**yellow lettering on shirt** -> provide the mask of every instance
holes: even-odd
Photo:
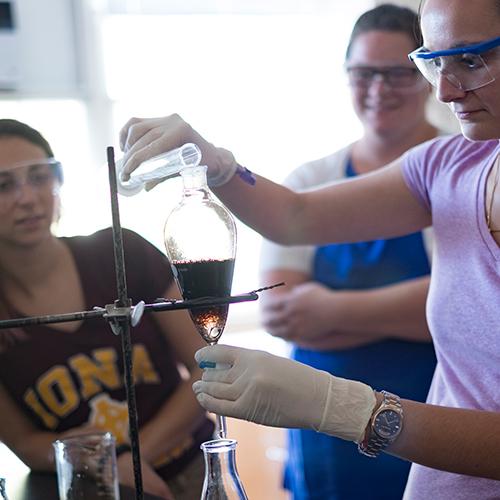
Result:
[[[100,394],[89,401],[91,412],[88,420],[91,425],[100,429],[111,432],[115,437],[117,444],[128,443],[128,414],[127,403],[114,400],[107,394]]]
[[[117,353],[113,348],[103,348],[92,351],[92,355],[93,359],[84,354],[79,354],[70,358],[68,362],[70,366],[80,381],[81,390],[80,390],[82,398],[88,399],[101,391],[103,385],[110,389],[118,389],[122,384],[116,364]]]
[[[135,385],[141,382],[152,383],[160,383],[160,378],[154,367],[147,351],[143,344],[137,344],[133,346],[133,378]]]
[[[123,386],[122,377],[118,369],[117,360],[118,354],[114,348],[101,348],[93,351],[91,355],[80,353],[69,358],[68,363],[71,371],[65,366],[57,365],[45,372],[37,381],[34,388],[28,388],[24,395],[24,401],[38,417],[42,420],[47,428],[54,429],[59,425],[59,417],[65,417],[78,408],[82,400],[90,400],[91,414],[89,420],[103,429],[113,431],[118,441],[118,436],[122,436],[121,442],[128,442],[128,419],[126,403],[110,399],[108,393],[100,394],[105,390],[116,390]],[[134,383],[157,384],[161,382],[160,377],[145,346],[141,344],[134,344],[132,354]],[[72,371],[78,381],[79,391],[72,378]]]
[[[42,400],[50,411],[54,413],[59,417],[63,417],[67,415],[79,405],[79,396],[70,374],[67,368],[62,366],[57,366],[47,371],[44,376],[40,378],[36,385],[37,390]]]
[[[58,421],[54,416],[47,412],[37,397],[34,391],[30,387],[25,393],[23,398],[25,402],[42,420],[47,428],[51,429],[55,429],[57,427]]]

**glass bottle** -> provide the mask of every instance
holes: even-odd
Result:
[[[205,165],[185,168],[181,171],[184,187],[182,199],[167,218],[164,230],[164,241],[174,276],[185,300],[207,297],[221,297],[230,296],[233,276],[236,247],[236,227],[232,215],[222,204],[213,198],[207,185]],[[210,344],[215,344],[221,336],[227,319],[228,305],[189,309],[192,319],[200,335]]]
[[[219,439],[202,443],[201,448],[203,450],[205,463],[205,474],[201,500],[247,500],[247,496],[240,479],[236,468],[235,453],[237,442],[231,439]]]

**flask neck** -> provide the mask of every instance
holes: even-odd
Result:
[[[238,477],[235,464],[235,448],[228,448],[226,449],[220,449],[216,451],[208,451],[204,450],[205,463],[206,467],[206,473],[212,477],[222,475],[227,475],[235,477]]]
[[[184,168],[181,172],[181,176],[183,180],[184,192],[185,195],[193,194],[200,191],[208,193],[207,176],[206,177],[207,166],[195,166]]]
[[[229,500],[248,500],[236,468],[235,457],[236,441],[228,439],[221,439],[203,443],[201,446],[204,453],[205,463],[205,480],[201,500],[213,500],[223,498]]]

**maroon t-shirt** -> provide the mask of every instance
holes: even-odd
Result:
[[[121,348],[121,339],[113,334],[105,319],[85,320],[75,332],[63,332],[46,325],[26,327],[14,337],[7,330],[0,330],[0,381],[15,402],[38,429],[60,432],[88,423],[113,432],[119,444],[128,441],[128,423]],[[148,422],[177,388],[181,380],[173,350],[150,314],[145,314],[137,327],[131,328],[137,406],[140,427]],[[86,310],[112,303],[117,298],[112,233],[109,228],[88,236],[62,238],[72,252],[82,284]],[[123,230],[128,295],[134,304],[141,300],[150,303],[163,294],[173,279],[167,258],[153,246],[131,230]],[[210,438],[213,431],[213,424],[209,420],[170,456],[164,456],[160,474],[166,479],[184,466],[197,451],[201,442]],[[16,310],[10,310],[10,317],[21,317]]]

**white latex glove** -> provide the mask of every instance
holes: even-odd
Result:
[[[120,147],[125,154],[122,160],[122,176],[124,180],[144,161],[158,155],[179,147],[188,142],[197,144],[202,154],[202,164],[207,166],[207,180],[210,187],[220,186],[228,182],[233,176],[238,168],[235,158],[231,152],[215,146],[207,141],[177,114],[158,118],[132,118],[123,126],[120,132]]]
[[[274,356],[266,352],[220,345],[201,348],[195,355],[196,360],[204,370],[202,380],[193,383],[193,389],[201,405],[209,411],[270,426],[292,428],[308,428],[344,439],[359,442],[364,438],[365,430],[376,403],[374,392],[368,385],[332,376],[328,373],[285,358]]]

